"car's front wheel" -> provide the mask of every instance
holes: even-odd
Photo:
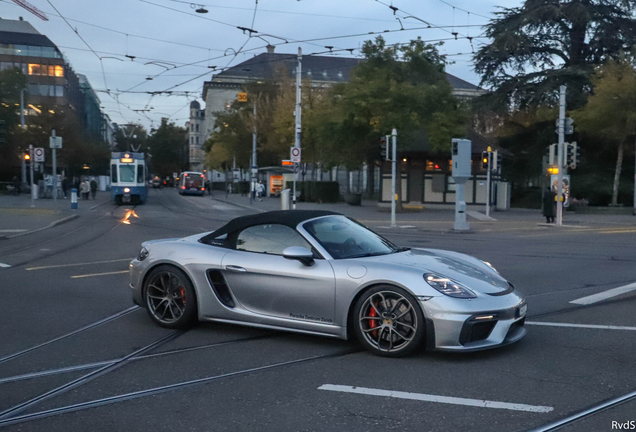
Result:
[[[195,323],[197,318],[197,309],[195,292],[189,279],[183,271],[173,266],[163,265],[152,270],[146,279],[143,290],[146,309],[153,320],[163,327],[176,329],[189,327]]]
[[[358,338],[367,350],[378,355],[390,357],[398,357],[406,355],[414,351],[421,343],[425,334],[425,323],[422,311],[416,300],[406,291],[398,287],[384,285],[372,288],[359,298],[354,309],[353,323],[355,332]]]

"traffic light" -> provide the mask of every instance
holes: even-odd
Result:
[[[576,141],[571,143],[566,143],[566,164],[568,168],[572,169],[576,169],[577,164],[579,159],[580,150]]]
[[[4,120],[0,120],[0,143],[6,142],[5,141],[5,122]]]
[[[493,171],[497,171],[501,168],[502,160],[502,154],[498,151],[496,150],[492,152],[492,167],[491,167]]]
[[[28,162],[29,162],[31,158],[30,154],[25,152],[23,156],[24,160]]]
[[[381,157],[386,160],[390,160],[388,140],[388,136],[384,136],[380,138],[380,147]]]
[[[571,118],[565,118],[564,133],[565,135],[569,135],[573,134],[574,131],[573,126],[573,119]]]
[[[551,144],[549,147],[549,165],[554,166],[554,165],[558,165],[557,160],[558,162],[558,144]]]
[[[489,160],[489,152],[487,151],[483,151],[482,154],[481,164],[482,170],[488,170]]]

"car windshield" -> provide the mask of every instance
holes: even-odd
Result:
[[[354,221],[342,216],[330,216],[307,222],[302,227],[321,244],[334,259],[342,259],[383,255],[398,252],[402,250],[377,234],[371,231],[362,225]]]

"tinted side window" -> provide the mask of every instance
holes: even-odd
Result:
[[[111,169],[111,183],[117,183],[118,176],[117,173],[117,166],[116,164],[112,164]]]
[[[236,249],[253,252],[281,255],[286,248],[293,246],[300,246],[312,250],[311,246],[301,235],[291,228],[284,225],[276,224],[265,224],[247,228],[238,235],[236,242]]]

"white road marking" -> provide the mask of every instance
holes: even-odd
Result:
[[[110,275],[119,274],[124,274],[129,272],[127,269],[123,271],[108,272],[102,273],[86,274],[80,275],[76,275],[70,277],[72,278],[82,278],[98,276]]]
[[[74,266],[94,265],[96,264],[111,263],[116,262],[129,261],[129,262],[133,260],[133,258],[128,258],[124,259],[121,259],[102,261],[83,263],[77,263],[57,265],[53,265],[36,267],[26,268],[25,270],[29,271],[36,270],[40,270],[54,268],[58,268]]]
[[[612,289],[599,293],[581,298],[569,302],[573,304],[587,305],[591,304],[614,297],[631,291],[636,290],[636,283],[632,283],[624,286]]]
[[[2,229],[4,230],[0,230],[0,233],[11,233],[24,232],[28,230],[24,229]]]
[[[0,263],[0,268],[10,268],[11,266],[11,265],[3,263]]]
[[[591,329],[614,330],[621,330],[636,331],[636,327],[622,326],[601,325],[587,324],[557,323],[559,322],[532,322],[526,321],[525,324],[528,325],[547,326],[558,327],[581,328]]]
[[[435,395],[416,393],[395,391],[338,385],[325,384],[318,388],[320,390],[325,390],[366,395],[390,397],[401,399],[417,400],[422,401],[487,408],[502,409],[541,413],[545,413],[553,411],[554,407],[544,406],[537,406],[493,401],[474,399],[451,397]]]

